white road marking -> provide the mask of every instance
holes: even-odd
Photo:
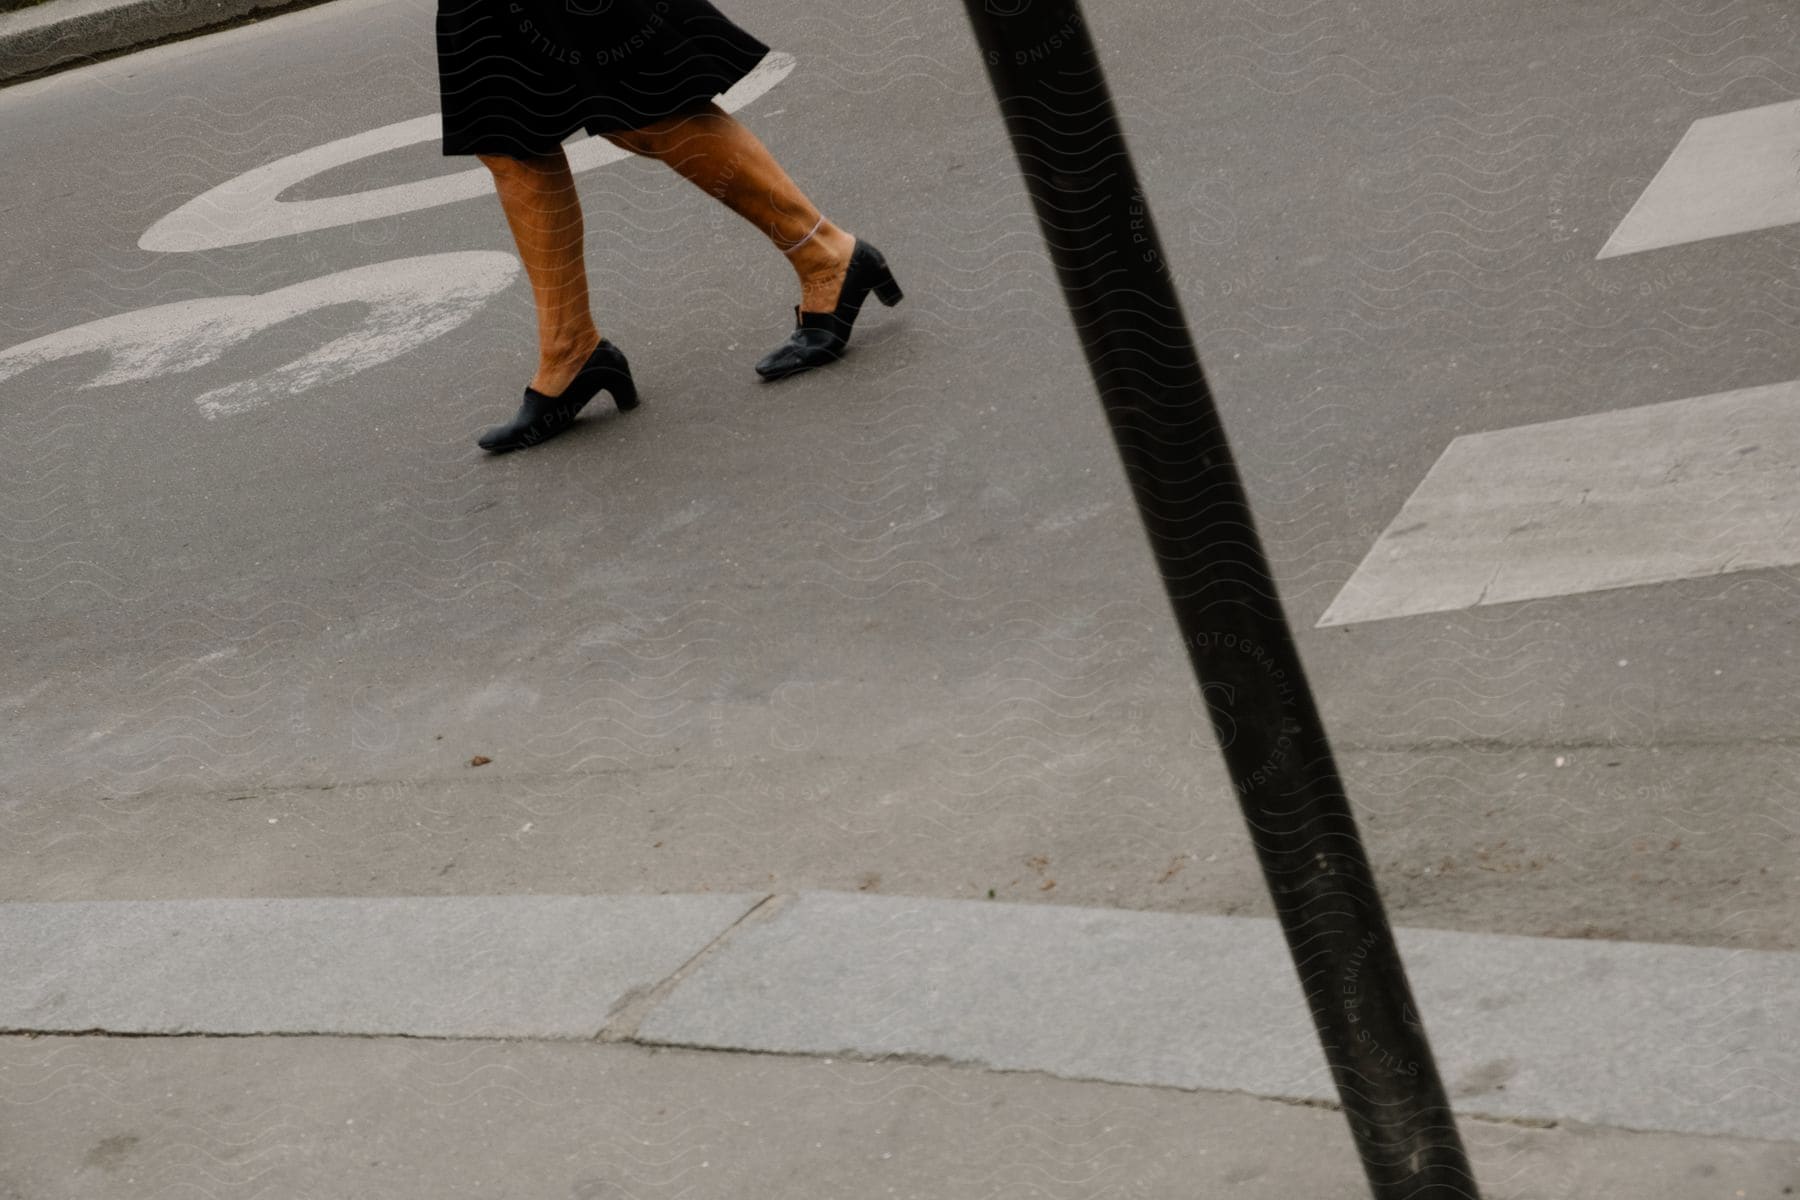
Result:
[[[493,194],[491,173],[482,166],[424,180],[338,196],[281,202],[278,194],[326,170],[398,148],[439,139],[442,133],[441,114],[432,113],[326,143],[266,164],[215,187],[157,221],[139,240],[140,249],[161,252],[191,252],[249,243],[407,213]],[[775,52],[719,99],[720,106],[734,113],[760,97],[791,73],[797,62],[790,54]],[[630,157],[629,153],[598,137],[586,137],[565,149],[572,170],[578,173]]]
[[[1460,437],[1449,446],[1381,536],[1318,623],[1326,626],[1800,564],[1800,380],[1772,385]]]
[[[1800,222],[1800,101],[1789,101],[1695,121],[1597,257],[1606,258]]]
[[[107,365],[82,386],[92,388],[146,380],[189,371],[214,361],[233,347],[295,316],[336,305],[359,302],[369,308],[360,326],[258,377],[209,390],[194,399],[208,419],[241,412],[341,380],[393,358],[462,324],[519,275],[520,264],[514,255],[491,251],[467,251],[423,256],[361,266],[259,294],[209,297],[144,308],[65,329],[0,351],[0,381],[39,365],[97,351],[107,353]]]

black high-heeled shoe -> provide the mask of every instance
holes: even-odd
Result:
[[[836,307],[829,313],[804,312],[796,305],[796,328],[788,339],[756,364],[756,372],[766,380],[778,379],[833,362],[844,355],[854,323],[867,296],[872,292],[885,306],[897,305],[904,296],[879,250],[858,238],[854,245]]]
[[[614,344],[603,338],[576,376],[557,396],[550,397],[527,385],[521,407],[509,422],[489,429],[477,440],[480,448],[496,453],[534,446],[564,431],[571,426],[580,410],[602,390],[610,392],[621,413],[637,407],[639,400],[626,357]]]

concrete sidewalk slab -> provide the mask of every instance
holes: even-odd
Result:
[[[1279,927],[1267,920],[829,893],[804,893],[756,930],[743,930],[683,982],[638,1027],[640,1041],[799,1053],[930,1056],[1006,1070],[1037,1070],[1067,1078],[1323,1098],[1334,1095]]]
[[[1336,1098],[1276,921],[808,892],[769,920],[740,930],[685,978],[637,1028],[639,1041],[791,1053],[930,1056],[1002,1069],[1043,1071],[1065,1077],[1309,1099]],[[1651,944],[1533,938],[1414,929],[1396,932],[1447,1085],[1461,1112],[1538,1120],[1573,1119],[1616,1127],[1800,1141],[1800,955]]]
[[[12,1032],[387,1034],[452,1038],[593,1038],[699,1048],[858,1058],[909,1056],[1077,1079],[1310,1100],[1335,1099],[1277,924],[1272,920],[807,891],[759,906],[758,895],[122,902],[0,905],[0,1028]],[[1400,943],[1447,1085],[1462,1114],[1799,1142],[1800,954],[1402,929]]]
[[[239,1034],[280,1033],[392,1034],[453,1037],[592,1038],[600,1032],[614,1007],[669,976],[750,910],[761,897],[723,894],[688,896],[312,899],[22,904],[0,906],[0,1027],[7,1030]]]

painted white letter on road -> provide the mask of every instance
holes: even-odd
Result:
[[[331,169],[382,153],[442,138],[442,114],[433,113],[326,143],[269,163],[212,188],[156,222],[139,240],[140,249],[159,252],[189,252],[239,245],[417,211],[494,193],[491,173],[482,166],[411,183],[310,200],[280,201],[279,194],[303,181]],[[795,58],[776,51],[718,100],[721,108],[734,113],[771,89],[795,68]],[[577,173],[631,156],[598,136],[572,143],[565,151],[572,171]]]
[[[41,337],[0,352],[0,381],[40,365],[99,350],[108,354],[108,365],[83,386],[109,386],[186,372],[210,363],[238,344],[297,315],[345,303],[367,304],[370,312],[358,327],[261,376],[205,392],[194,401],[209,419],[241,412],[343,379],[388,360],[460,326],[517,277],[521,268],[515,256],[491,250],[430,255],[367,265],[260,294],[224,296],[176,302],[112,316]]]

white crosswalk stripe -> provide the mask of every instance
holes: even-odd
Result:
[[[1598,255],[1602,259],[1800,222],[1800,101],[1774,104],[1696,121]]]
[[[1800,563],[1800,381],[1458,437],[1444,452],[1317,623],[1326,626],[1625,587]]]

